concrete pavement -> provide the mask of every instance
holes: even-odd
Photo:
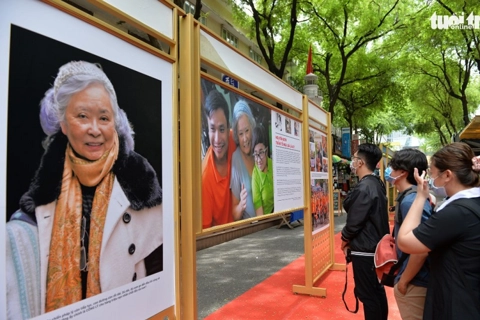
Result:
[[[300,225],[291,230],[286,226],[279,228],[273,227],[211,247],[201,250],[197,252],[197,295],[198,319],[203,319],[227,303],[250,289],[304,254],[304,227]],[[346,219],[346,213],[339,217],[335,217],[335,233],[339,232],[344,226]]]

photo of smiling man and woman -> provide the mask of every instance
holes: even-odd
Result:
[[[273,166],[271,158],[271,113],[270,109],[223,86],[214,83],[206,79],[202,79],[202,156],[202,225],[204,229],[237,221],[272,213],[274,209],[273,178]]]

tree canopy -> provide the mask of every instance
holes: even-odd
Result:
[[[480,103],[479,84],[480,52],[480,1],[440,0],[335,0],[230,0],[237,22],[252,32],[248,36],[257,43],[269,70],[278,76],[283,77],[287,64],[295,61],[298,67],[290,82],[301,92],[303,86],[309,45],[313,48],[313,71],[319,78],[319,85],[324,97],[324,108],[330,112],[332,123],[338,127],[347,127],[369,141],[379,143],[379,138],[397,130],[424,137],[430,145],[437,147],[450,142],[452,135],[462,130],[468,123]]]

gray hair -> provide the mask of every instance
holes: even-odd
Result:
[[[234,107],[233,112],[233,122],[232,126],[233,130],[233,137],[236,144],[237,145],[239,145],[238,132],[237,126],[238,122],[238,121],[242,115],[246,115],[251,127],[252,133],[256,126],[256,122],[254,118],[250,108],[248,104],[245,100],[241,99],[237,101]]]
[[[72,96],[77,93],[94,84],[102,84],[109,95],[114,115],[115,128],[119,136],[125,140],[127,151],[134,150],[134,142],[133,138],[134,132],[125,112],[119,107],[113,86],[99,65],[90,63],[83,61],[74,61],[63,65],[59,70],[53,86],[46,92],[44,97],[40,103],[40,122],[42,128],[47,137],[43,146],[47,147],[53,136],[61,129],[60,123],[65,121],[65,112]]]

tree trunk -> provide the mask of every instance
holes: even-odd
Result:
[[[467,98],[465,94],[465,92],[463,92],[461,102],[462,100],[463,117],[464,125],[466,126],[468,125],[470,121],[469,119],[468,104]]]
[[[448,144],[448,141],[443,133],[441,129],[441,127],[437,119],[433,118],[433,122],[436,129],[439,134],[440,142],[442,146]]]
[[[201,0],[196,0],[195,6],[195,10],[194,17],[196,20],[199,20],[200,16],[201,16],[202,2]]]
[[[178,6],[183,9],[185,0],[174,0],[174,4]]]

